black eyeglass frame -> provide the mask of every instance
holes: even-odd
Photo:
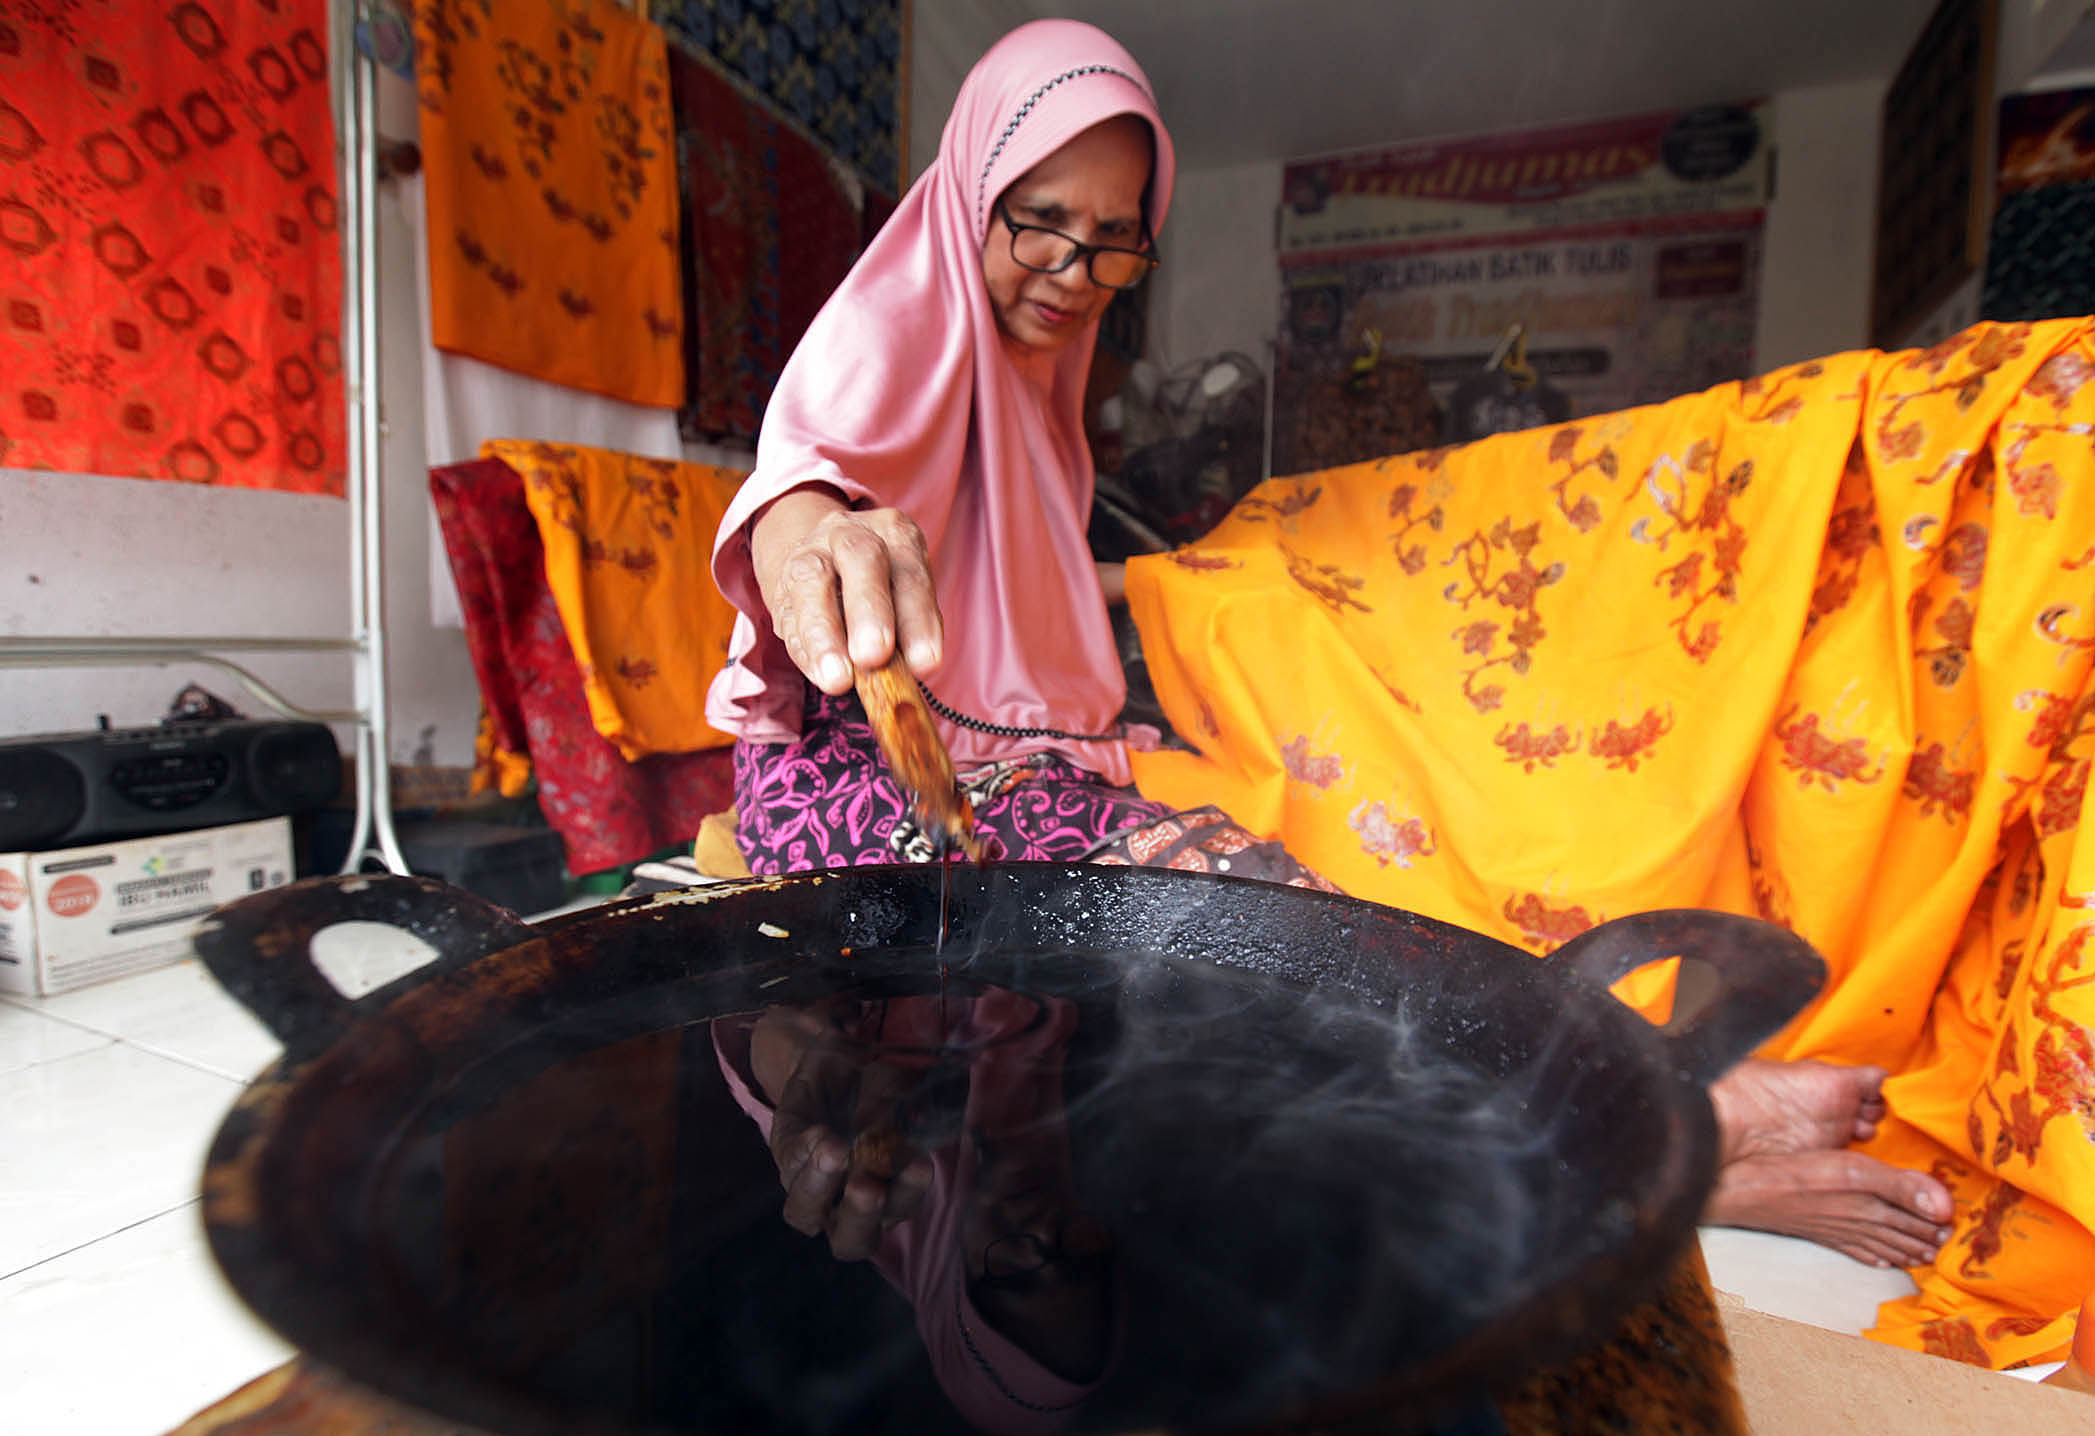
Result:
[[[980,1285],[997,1290],[1024,1290],[1045,1270],[1053,1267],[1071,1276],[1095,1274],[1109,1269],[1115,1248],[1109,1233],[1103,1233],[1103,1243],[1095,1249],[1072,1252],[1065,1247],[1066,1225],[1057,1229],[1051,1244],[1030,1232],[1007,1233],[986,1243],[982,1257],[984,1272]],[[993,1265],[1004,1269],[992,1272]]]
[[[1136,289],[1162,262],[1150,247],[1153,241],[1144,218],[1142,248],[1108,245],[1088,244],[1052,227],[1019,222],[1010,215],[1003,199],[999,197],[994,206],[994,212],[1010,232],[1010,248],[1012,261],[1030,272],[1053,274],[1064,272],[1081,258],[1084,262],[1089,280],[1098,287],[1118,291]],[[1071,246],[1071,251],[1061,263],[1050,267],[1029,264],[1017,255],[1017,246],[1020,234],[1029,230],[1053,236]],[[1145,261],[1146,267],[1125,284],[1113,284],[1100,279],[1092,262],[1099,253],[1130,255]]]

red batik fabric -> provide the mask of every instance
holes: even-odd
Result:
[[[725,747],[694,753],[660,754],[630,762],[594,727],[582,677],[546,576],[543,546],[518,472],[500,460],[481,460],[431,469],[431,490],[463,611],[468,644],[498,751],[527,756],[536,779],[541,810],[566,843],[569,871],[579,874],[619,867],[694,839],[704,818],[733,804],[732,749]]]
[[[869,233],[868,211],[883,219],[893,208],[892,198],[859,188],[823,151],[703,61],[679,52],[670,60],[690,235],[685,306],[691,319],[688,347],[688,401],[679,415],[687,437],[753,444],[777,377],[814,316],[849,270]]]
[[[0,465],[342,495],[344,418],[338,333],[342,286],[324,0],[191,0],[170,4],[72,0],[65,4],[9,5],[0,16]]]

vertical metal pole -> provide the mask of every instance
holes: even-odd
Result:
[[[355,70],[356,0],[331,0],[332,30],[329,50],[336,137],[342,283],[340,327],[345,409],[346,496],[349,514],[350,633],[357,647],[352,655],[353,703],[359,715],[354,730],[352,760],[355,771],[355,819],[347,850],[344,871],[357,870],[372,827],[370,786],[366,772],[370,705],[365,627],[365,501],[361,427],[356,418],[361,391],[361,350],[359,258],[356,241],[360,175],[356,154],[357,116]]]
[[[375,58],[359,55],[352,44],[357,99],[359,368],[362,483],[365,492],[363,566],[365,649],[369,666],[368,775],[377,857],[394,873],[409,871],[396,839],[390,803],[390,701],[385,618],[383,494],[378,298],[378,150]],[[358,0],[352,12],[367,10],[366,0]]]
[[[357,704],[363,715],[357,741],[357,811],[344,871],[356,871],[373,856],[396,873],[408,871],[393,828],[390,805],[389,710],[384,619],[383,498],[378,385],[375,64],[358,53],[355,32],[364,0],[335,0],[334,68],[342,166],[345,384],[348,404],[347,456],[350,470],[351,586],[353,636],[356,640]]]

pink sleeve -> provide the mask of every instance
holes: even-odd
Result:
[[[718,1062],[730,1094],[738,1106],[752,1119],[768,1146],[774,1109],[762,1096],[750,1065],[751,1034],[759,1016],[752,1013],[717,1019],[712,1024],[711,1032]]]

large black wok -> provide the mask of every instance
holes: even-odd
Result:
[[[1682,1254],[1714,1177],[1717,1134],[1704,1086],[1801,1008],[1824,978],[1823,963],[1800,939],[1764,923],[1695,910],[1645,914],[1601,925],[1544,962],[1476,933],[1357,901],[1241,880],[1140,869],[1010,864],[953,868],[946,907],[938,866],[866,868],[625,901],[532,928],[464,893],[416,878],[303,882],[223,909],[196,943],[215,976],[277,1031],[287,1050],[227,1117],[208,1160],[203,1211],[213,1249],[238,1292],[293,1343],[354,1378],[436,1413],[514,1436],[561,1432],[1295,1429],[1460,1423],[1479,1398],[1604,1338]],[[747,1051],[757,1023],[814,1032],[865,1091],[876,1068],[902,1092],[893,1105],[834,1109],[842,1135],[922,1154],[945,1184],[912,1221],[917,1267],[842,1260],[780,1220],[781,1188]],[[311,963],[310,936],[348,919],[387,923],[423,935],[440,954],[427,968],[350,1002]],[[1050,1153],[1053,1219],[1017,1236],[980,1234],[993,1173],[1013,1149]],[[1670,955],[1684,958],[1674,1021],[1655,1029],[1603,990],[1627,970]],[[1074,1292],[1070,1331],[1027,1323]]]

